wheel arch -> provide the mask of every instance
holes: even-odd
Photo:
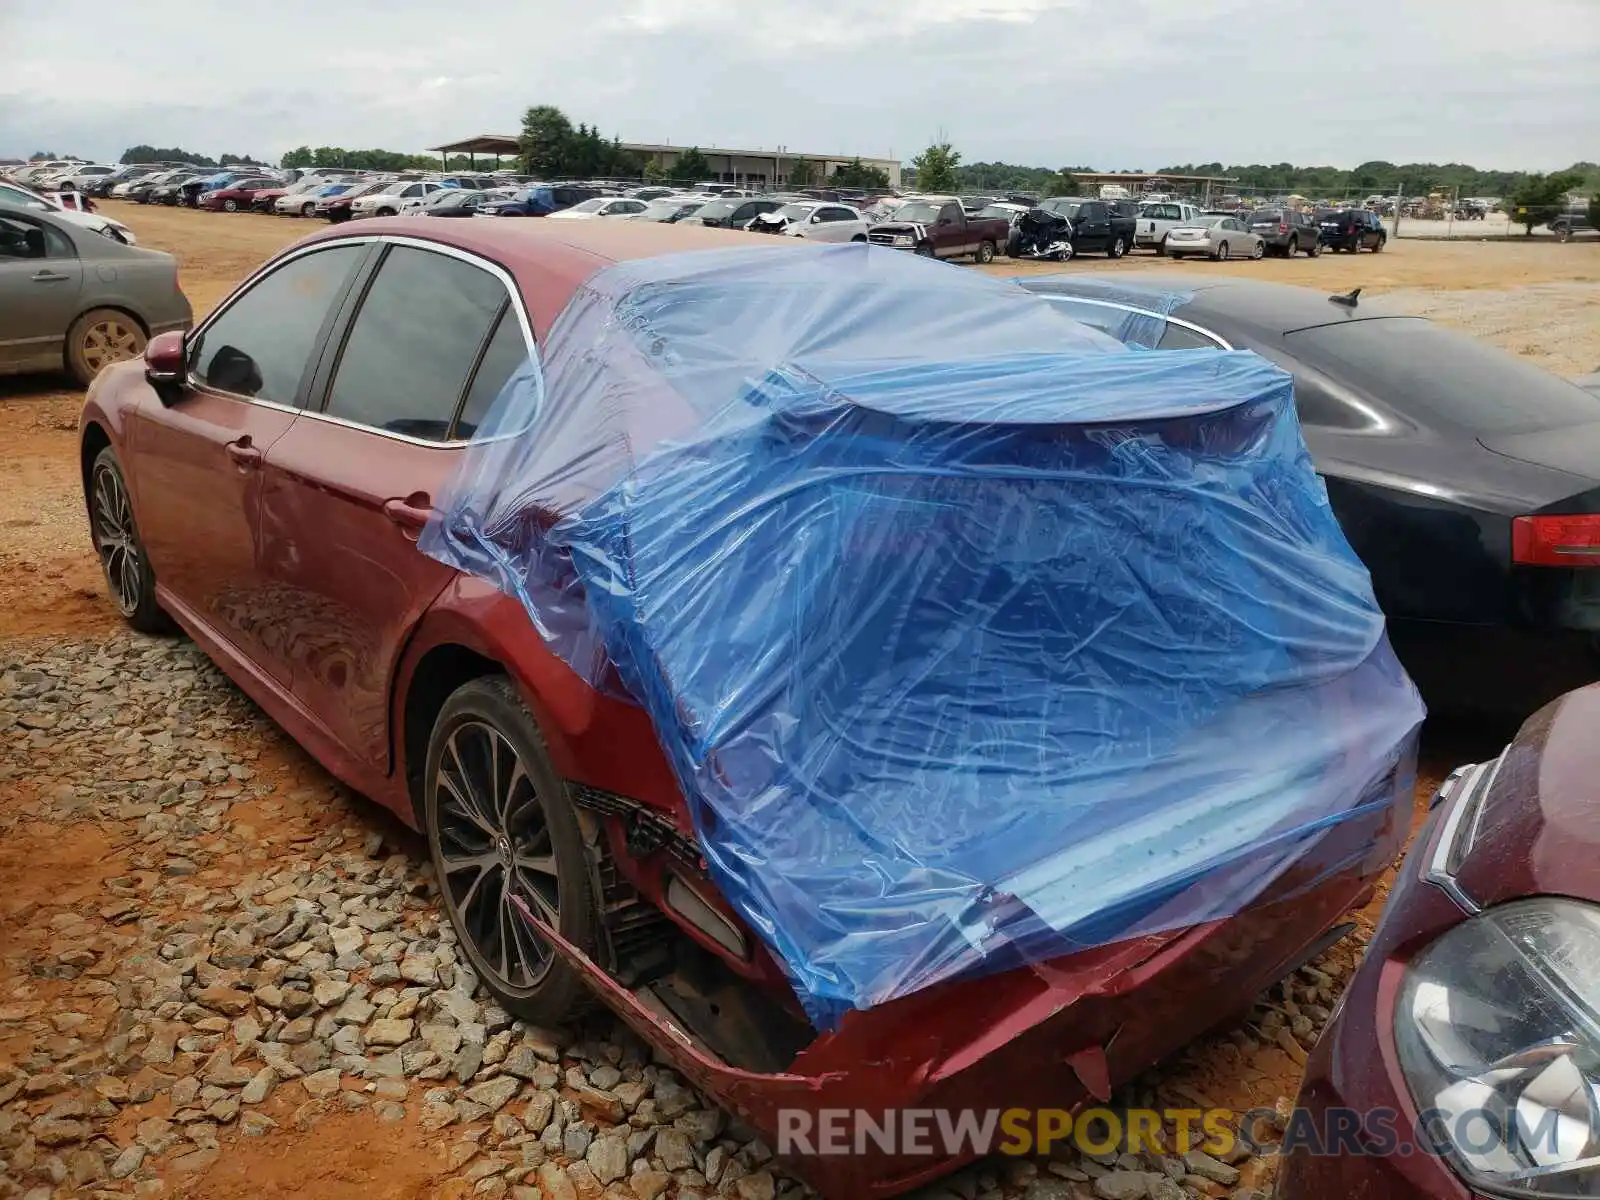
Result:
[[[460,643],[447,641],[436,644],[423,652],[409,671],[404,694],[399,704],[400,715],[395,760],[396,770],[404,773],[403,783],[418,828],[423,828],[423,774],[429,741],[436,718],[449,696],[462,686],[475,679],[509,674],[502,663]]]
[[[86,507],[87,506],[94,463],[99,454],[113,444],[110,435],[98,420],[90,419],[85,422],[80,441],[80,475]]]

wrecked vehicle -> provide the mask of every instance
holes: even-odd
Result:
[[[424,830],[459,950],[506,1008],[534,1020],[561,1021],[596,994],[693,1083],[763,1132],[789,1165],[834,1200],[895,1196],[983,1152],[970,1141],[814,1154],[775,1135],[826,1110],[1071,1108],[1094,1100],[1249,1003],[1342,932],[1341,918],[1388,866],[1406,829],[1420,701],[1391,654],[1365,572],[1338,532],[1297,431],[1288,376],[1249,352],[1138,353],[1009,282],[881,251],[634,222],[395,221],[310,237],[253,276],[188,338],[155,339],[143,365],[110,369],[88,396],[82,424],[91,522],[119,608],[141,629],[174,617],[240,685],[336,774]],[[439,300],[425,311],[394,302],[422,289]],[[255,573],[230,569],[243,544]]]
[[[1068,261],[1075,255],[1072,224],[1068,218],[1056,212],[1036,207],[1030,209],[1018,218],[1009,233],[1006,252],[1009,257],[1051,261]]]

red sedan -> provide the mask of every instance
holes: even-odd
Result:
[[[1344,1200],[1365,1195],[1470,1200],[1473,1196],[1586,1197],[1600,1194],[1600,874],[1600,751],[1600,684],[1556,700],[1530,718],[1498,759],[1454,771],[1435,796],[1429,824],[1419,835],[1401,871],[1366,957],[1309,1061],[1297,1115],[1285,1131],[1279,1193],[1283,1200]]]
[[[144,360],[102,373],[81,414],[82,460],[91,524],[112,595],[125,618],[141,631],[181,626],[246,692],[337,776],[427,834],[445,907],[474,970],[510,1011],[557,1021],[595,992],[692,1081],[770,1135],[801,1115],[810,1128],[823,1110],[1074,1108],[1093,1101],[1233,1014],[1344,931],[1342,916],[1368,893],[1403,836],[1389,795],[1405,793],[1404,768],[1377,784],[1383,796],[1321,839],[1315,861],[1284,873],[1241,915],[1122,941],[987,977],[954,979],[846,1017],[835,1031],[817,1032],[774,956],[711,881],[685,801],[644,710],[587,684],[536,635],[516,598],[418,552],[417,537],[501,386],[536,353],[580,285],[613,262],[749,244],[732,231],[632,222],[420,222],[395,217],[322,231],[261,268],[190,334],[153,339]],[[939,1151],[798,1156],[795,1167],[835,1200],[896,1195],[977,1156],[970,1141]]]
[[[202,194],[196,206],[213,211],[235,212],[250,209],[255,200],[266,193],[282,188],[281,182],[273,179],[260,178],[235,181],[222,188]]]

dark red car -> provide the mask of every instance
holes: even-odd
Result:
[[[134,628],[156,631],[175,621],[258,703],[337,776],[427,834],[446,910],[472,965],[493,995],[518,1015],[558,1021],[595,992],[686,1077],[771,1137],[793,1115],[840,1109],[1074,1108],[1098,1099],[1204,1031],[1249,1008],[1255,996],[1346,932],[1341,922],[1392,860],[1404,833],[1393,803],[1374,803],[1332,830],[1241,915],[1118,942],[1032,966],[952,981],[844,1017],[836,1031],[817,1033],[778,962],[710,880],[687,808],[646,711],[588,685],[539,638],[517,599],[418,552],[417,537],[492,399],[543,342],[577,288],[614,261],[749,244],[739,232],[635,222],[423,222],[394,217],[314,234],[269,262],[189,334],[154,338],[143,361],[106,370],[88,394],[80,423],[83,479],[94,537],[115,603]],[[801,1156],[790,1163],[834,1200],[897,1195],[976,1156],[968,1144],[946,1152]]]
[[[1282,1200],[1350,1200],[1354,1197],[1587,1197],[1600,1195],[1600,864],[1600,684],[1568,694],[1533,715],[1498,759],[1457,769],[1437,791],[1430,817],[1402,867],[1367,955],[1309,1061],[1298,1113],[1286,1130],[1278,1193]]]
[[[258,178],[235,181],[223,188],[204,193],[197,200],[197,207],[215,211],[235,212],[250,209],[254,201],[268,191],[279,191],[282,186],[281,181],[265,178]]]

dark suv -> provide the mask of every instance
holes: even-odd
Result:
[[[1357,252],[1364,247],[1378,253],[1384,248],[1387,238],[1387,231],[1378,215],[1364,209],[1326,211],[1319,214],[1317,219],[1320,243],[1333,249]]]
[[[1321,248],[1320,232],[1317,221],[1308,214],[1291,210],[1266,209],[1250,213],[1244,220],[1250,231],[1263,239],[1268,252],[1280,256],[1291,257],[1298,251],[1311,256],[1319,255]]]

